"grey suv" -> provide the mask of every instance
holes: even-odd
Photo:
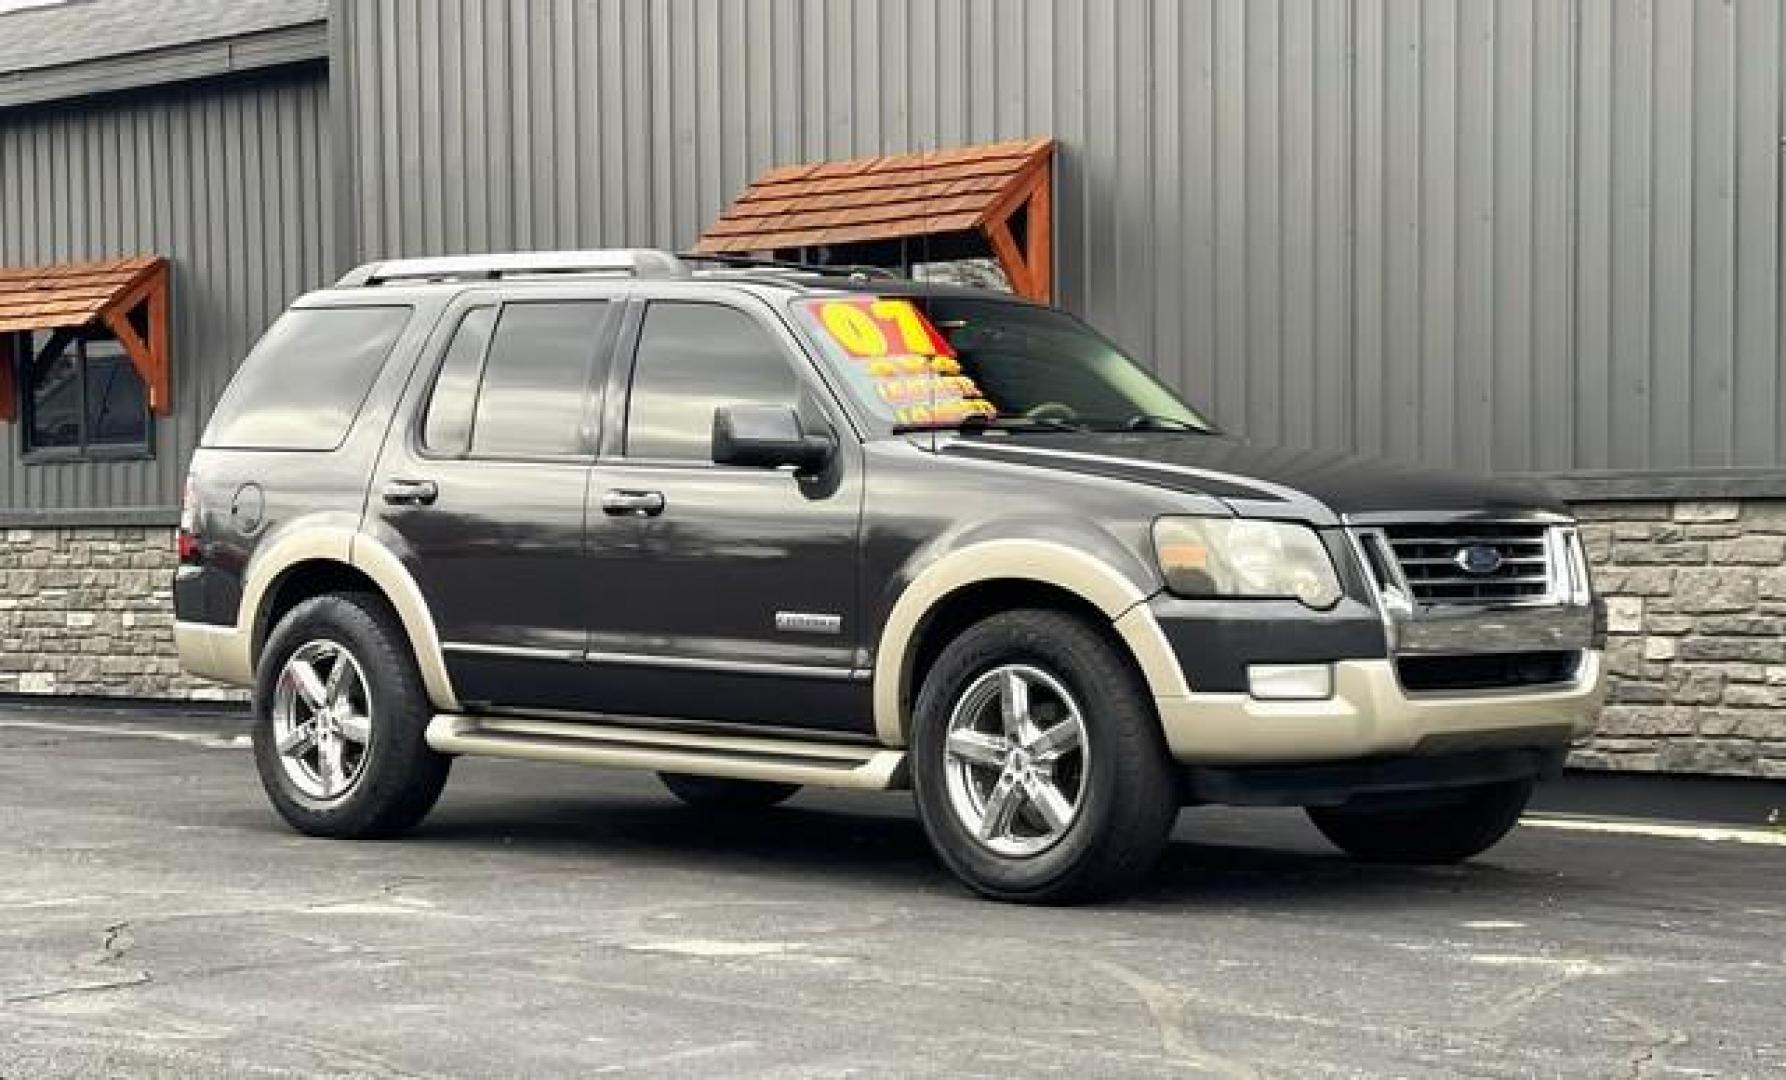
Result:
[[[339,838],[387,835],[417,824],[438,798],[455,755],[486,755],[656,770],[678,798],[720,813],[764,809],[805,786],[911,790],[939,858],[976,891],[1005,900],[1064,901],[1131,889],[1155,861],[1183,804],[1301,805],[1335,844],[1364,859],[1458,861],[1490,847],[1516,822],[1532,787],[1590,727],[1601,696],[1603,625],[1573,521],[1551,500],[1521,488],[1231,440],[1072,315],[999,293],[915,283],[875,273],[620,250],[409,260],[367,265],[294,303],[250,354],[211,419],[188,478],[175,587],[178,649],[189,672],[254,688],[256,762],[274,806],[297,830]]]

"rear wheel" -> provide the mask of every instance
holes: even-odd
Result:
[[[1311,807],[1306,811],[1312,822],[1333,844],[1355,857],[1373,861],[1418,864],[1444,864],[1462,861],[1493,847],[1514,827],[1530,797],[1534,781],[1526,779],[1424,794],[1417,803],[1399,806],[1393,804],[1356,807]]]
[[[312,835],[361,839],[394,834],[417,824],[433,806],[444,786],[451,760],[426,746],[425,733],[431,710],[405,634],[387,605],[374,595],[347,593],[315,597],[299,603],[275,626],[261,657],[254,700],[253,750],[262,783],[276,809],[292,827]]]
[[[800,790],[799,785],[673,773],[658,773],[659,779],[670,792],[683,802],[693,807],[732,810],[756,810],[769,808],[787,800]]]
[[[1131,890],[1152,869],[1164,847],[1178,806],[1160,730],[1138,676],[1109,642],[1086,622],[1058,611],[1020,610],[994,616],[969,628],[946,646],[925,678],[916,704],[912,735],[913,783],[921,819],[937,855],[972,889],[995,899],[1043,903],[1069,902],[1115,895]]]

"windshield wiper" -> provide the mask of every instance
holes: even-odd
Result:
[[[946,431],[969,433],[991,430],[1008,431],[1087,431],[1087,423],[1054,416],[1034,417],[1015,415],[1002,415],[995,417],[975,415],[956,421],[934,421],[898,424],[893,427],[894,434]]]
[[[1188,420],[1179,417],[1160,414],[1139,413],[1120,421],[1096,421],[1097,426],[1114,430],[1141,431],[1179,431],[1210,434],[1210,429]]]

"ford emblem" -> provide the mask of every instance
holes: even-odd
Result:
[[[1460,548],[1453,557],[1454,563],[1465,573],[1472,576],[1485,576],[1494,574],[1504,565],[1504,559],[1498,548],[1487,544],[1469,544]]]

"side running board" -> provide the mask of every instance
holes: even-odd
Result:
[[[680,732],[610,724],[438,714],[425,732],[428,745],[441,753],[521,759],[650,770],[804,785],[869,790],[885,790],[905,786],[905,751],[778,737]]]

